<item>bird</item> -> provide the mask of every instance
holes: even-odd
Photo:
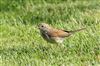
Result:
[[[40,29],[40,33],[44,40],[48,41],[46,42],[55,43],[63,43],[65,39],[65,37],[68,37],[73,34],[77,32],[85,29],[86,28],[83,28],[71,31],[64,30],[55,28],[50,25],[46,23],[40,23],[38,26],[39,31]]]

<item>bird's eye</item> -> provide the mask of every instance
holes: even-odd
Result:
[[[43,25],[40,27],[45,27]]]

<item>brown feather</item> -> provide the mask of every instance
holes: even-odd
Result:
[[[80,28],[82,29],[78,29],[73,31],[68,31],[64,30],[65,32],[72,33],[78,32],[87,28]]]
[[[62,30],[59,30],[55,29],[47,33],[52,37],[66,37],[70,35],[71,33],[66,32]]]

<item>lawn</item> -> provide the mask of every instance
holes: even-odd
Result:
[[[0,0],[0,66],[100,66],[100,0]],[[85,27],[86,29],[84,31],[78,32],[69,37],[66,37],[65,42],[64,40],[63,44],[55,44],[47,42],[41,37],[39,30],[37,27],[38,24],[43,22],[47,23],[58,29],[73,30],[83,28]]]

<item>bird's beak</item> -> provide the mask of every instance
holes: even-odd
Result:
[[[39,25],[34,28],[40,29]]]
[[[41,29],[37,26],[34,28],[39,29]]]
[[[40,29],[39,26],[38,29]]]

